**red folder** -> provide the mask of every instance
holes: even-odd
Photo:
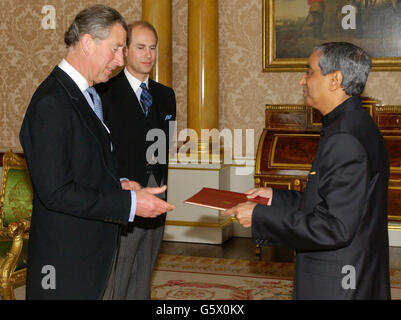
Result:
[[[267,205],[269,199],[267,198],[258,196],[252,199],[248,198],[246,194],[242,193],[209,188],[203,188],[197,193],[188,199],[184,201],[184,203],[194,205],[206,207],[219,210],[224,210],[229,209],[241,203],[249,201],[255,202],[261,204]]]

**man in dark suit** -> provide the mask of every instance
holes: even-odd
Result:
[[[176,118],[176,106],[175,95],[172,89],[150,79],[149,74],[155,62],[156,58],[158,37],[155,28],[146,21],[138,21],[128,26],[128,31],[126,55],[126,68],[109,82],[97,87],[104,103],[106,124],[110,128],[116,154],[120,176],[126,177],[137,182],[142,186],[159,186],[167,183],[168,161],[169,125]],[[121,236],[121,240],[116,271],[116,287],[114,299],[150,299],[150,283],[153,270],[162,240],[165,222],[165,214],[153,219],[136,217],[133,223],[124,228]],[[167,198],[165,192],[161,198]]]
[[[252,234],[257,243],[272,246],[282,246],[296,248],[296,257],[294,279],[294,299],[390,299],[388,226],[387,221],[387,194],[389,174],[389,163],[385,142],[372,118],[362,107],[360,96],[364,88],[370,70],[371,60],[363,50],[349,43],[326,43],[315,48],[308,61],[308,68],[300,83],[303,88],[305,103],[320,111],[323,117],[320,141],[304,192],[289,191],[266,188],[248,190],[250,198],[260,195],[270,198],[268,205],[256,205],[250,201],[226,211],[226,215],[235,214],[240,223],[247,227],[252,226]]]
[[[123,50],[125,46],[127,27],[123,18],[116,10],[102,5],[96,5],[80,12],[65,34],[67,53],[62,61],[43,82],[33,95],[22,124],[20,135],[34,190],[33,209],[30,233],[27,280],[27,299],[107,299],[112,298],[115,258],[118,245],[121,225],[126,224],[136,216],[154,217],[174,208],[154,195],[163,192],[165,188],[144,189],[134,192],[135,183],[131,181],[121,182],[117,172],[109,130],[102,120],[101,101],[91,86],[95,83],[107,81],[113,69],[123,65]]]

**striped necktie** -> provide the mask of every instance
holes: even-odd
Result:
[[[148,114],[149,107],[152,105],[152,97],[147,88],[145,83],[141,83],[140,87],[142,88],[142,92],[140,98],[141,103],[146,117]]]
[[[98,118],[103,122],[103,121],[102,103],[100,97],[96,91],[93,87],[89,87],[88,86],[87,91],[91,97],[94,105],[94,111]]]

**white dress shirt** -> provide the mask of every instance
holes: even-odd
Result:
[[[140,104],[141,104],[141,100],[140,97],[142,92],[142,88],[140,86],[142,82],[131,74],[127,69],[128,68],[124,68],[124,72],[132,88],[135,93]],[[147,88],[149,89],[149,77],[148,75],[145,81],[144,80],[145,83]]]

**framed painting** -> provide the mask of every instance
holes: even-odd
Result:
[[[350,42],[366,50],[372,58],[372,71],[401,71],[401,0],[263,0],[263,71],[267,72],[276,71],[305,71],[307,59],[316,45],[326,42],[339,41]]]

